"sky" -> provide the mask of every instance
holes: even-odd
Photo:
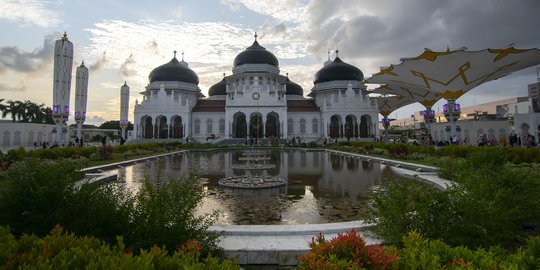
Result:
[[[376,0],[175,0],[148,1],[104,0],[0,0],[0,99],[13,100],[27,100],[52,106],[52,75],[54,42],[65,32],[74,45],[74,63],[71,98],[74,105],[75,69],[83,60],[89,69],[87,124],[99,124],[105,121],[119,119],[120,87],[126,81],[130,87],[130,109],[129,120],[133,121],[133,108],[136,99],[143,100],[140,94],[148,83],[148,75],[154,67],[167,63],[173,56],[173,51],[184,52],[184,59],[199,76],[201,89],[204,95],[212,85],[220,81],[224,73],[230,76],[235,56],[252,44],[254,32],[258,33],[258,42],[278,58],[281,72],[304,88],[304,95],[308,94],[313,86],[313,76],[321,68],[329,50],[339,50],[340,59],[361,69],[366,78],[379,71],[379,67],[399,64],[400,58],[417,56],[427,48],[436,51],[466,47],[471,50],[512,46],[519,48],[540,48],[539,21],[540,1],[536,0]],[[537,67],[532,67],[477,87],[460,98],[458,102],[466,106],[513,97],[527,95],[527,85],[537,81]],[[424,108],[415,103],[397,111],[391,117],[404,118]],[[434,106],[435,111],[442,106],[440,102]]]

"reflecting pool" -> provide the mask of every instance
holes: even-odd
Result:
[[[242,151],[187,152],[162,158],[139,163],[118,169],[118,182],[133,192],[137,192],[146,176],[155,182],[159,175],[163,179],[178,179],[194,170],[203,177],[203,189],[206,195],[201,205],[197,210],[198,214],[211,213],[214,209],[219,211],[218,224],[314,224],[357,220],[367,209],[368,193],[387,179],[397,177],[392,167],[377,163],[373,163],[344,155],[321,151],[268,151],[262,162],[276,164],[274,169],[243,169],[247,166],[234,166],[248,162],[256,162],[243,159]],[[220,187],[218,181],[226,177],[240,177],[253,178],[285,177],[289,184],[276,188],[251,190]]]

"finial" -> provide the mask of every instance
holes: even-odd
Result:
[[[227,76],[225,75],[227,74],[223,73],[223,77]]]
[[[127,86],[127,81],[125,81],[124,86]]]
[[[174,58],[176,58],[176,55],[177,51],[175,50],[173,52],[174,54]]]
[[[255,41],[257,41],[257,38],[258,36],[256,31],[254,35]]]
[[[287,71],[286,76],[288,79],[288,73]]]
[[[337,55],[339,54],[339,50],[334,51],[336,52],[336,58],[340,56]]]
[[[330,60],[330,51],[331,50],[327,49],[328,60]]]
[[[66,39],[67,39],[67,35],[66,30],[63,35],[63,38]]]
[[[81,67],[82,67],[86,66],[84,64],[84,60],[82,60]]]
[[[184,53],[183,49],[181,53],[182,57],[182,61],[184,61]]]

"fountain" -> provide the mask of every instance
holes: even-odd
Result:
[[[274,188],[286,185],[288,180],[284,177],[276,176],[253,176],[249,170],[258,170],[275,169],[277,165],[265,162],[271,159],[266,151],[247,150],[242,152],[242,157],[238,158],[238,160],[247,161],[246,163],[234,164],[230,167],[233,169],[239,169],[247,171],[247,176],[231,176],[220,179],[218,183],[220,186],[229,188],[248,189],[259,189]]]

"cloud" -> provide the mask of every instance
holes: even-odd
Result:
[[[15,46],[10,46],[0,47],[0,73],[4,72],[7,70],[13,70],[18,72],[29,73],[34,72],[41,69],[43,66],[51,64],[53,58],[55,37],[59,36],[59,33],[49,35],[44,38],[43,46],[34,50],[33,52],[26,52]]]
[[[220,4],[224,5],[225,6],[230,9],[230,10],[235,12],[240,11],[243,5],[238,1],[236,0],[219,0]]]
[[[307,16],[306,10],[306,6],[296,0],[239,0],[245,7],[257,13],[269,16],[281,22],[301,23],[305,21]],[[332,0],[327,2],[333,2]]]
[[[106,64],[108,60],[106,54],[105,50],[102,54],[102,56],[89,66],[89,70],[92,72],[96,72],[102,69],[105,64]]]
[[[128,58],[125,59],[125,60],[120,67],[120,71],[125,79],[126,78],[133,76],[137,74],[137,70],[131,68],[136,62],[133,57],[133,54],[130,54]]]
[[[57,26],[61,23],[60,16],[54,7],[57,1],[20,0],[0,0],[0,18],[16,23],[21,23],[26,26],[31,25],[36,25],[44,28]]]
[[[0,83],[0,91],[15,92],[22,92],[27,90],[27,88],[21,81],[21,85],[19,86],[15,86],[9,85],[2,83]]]

